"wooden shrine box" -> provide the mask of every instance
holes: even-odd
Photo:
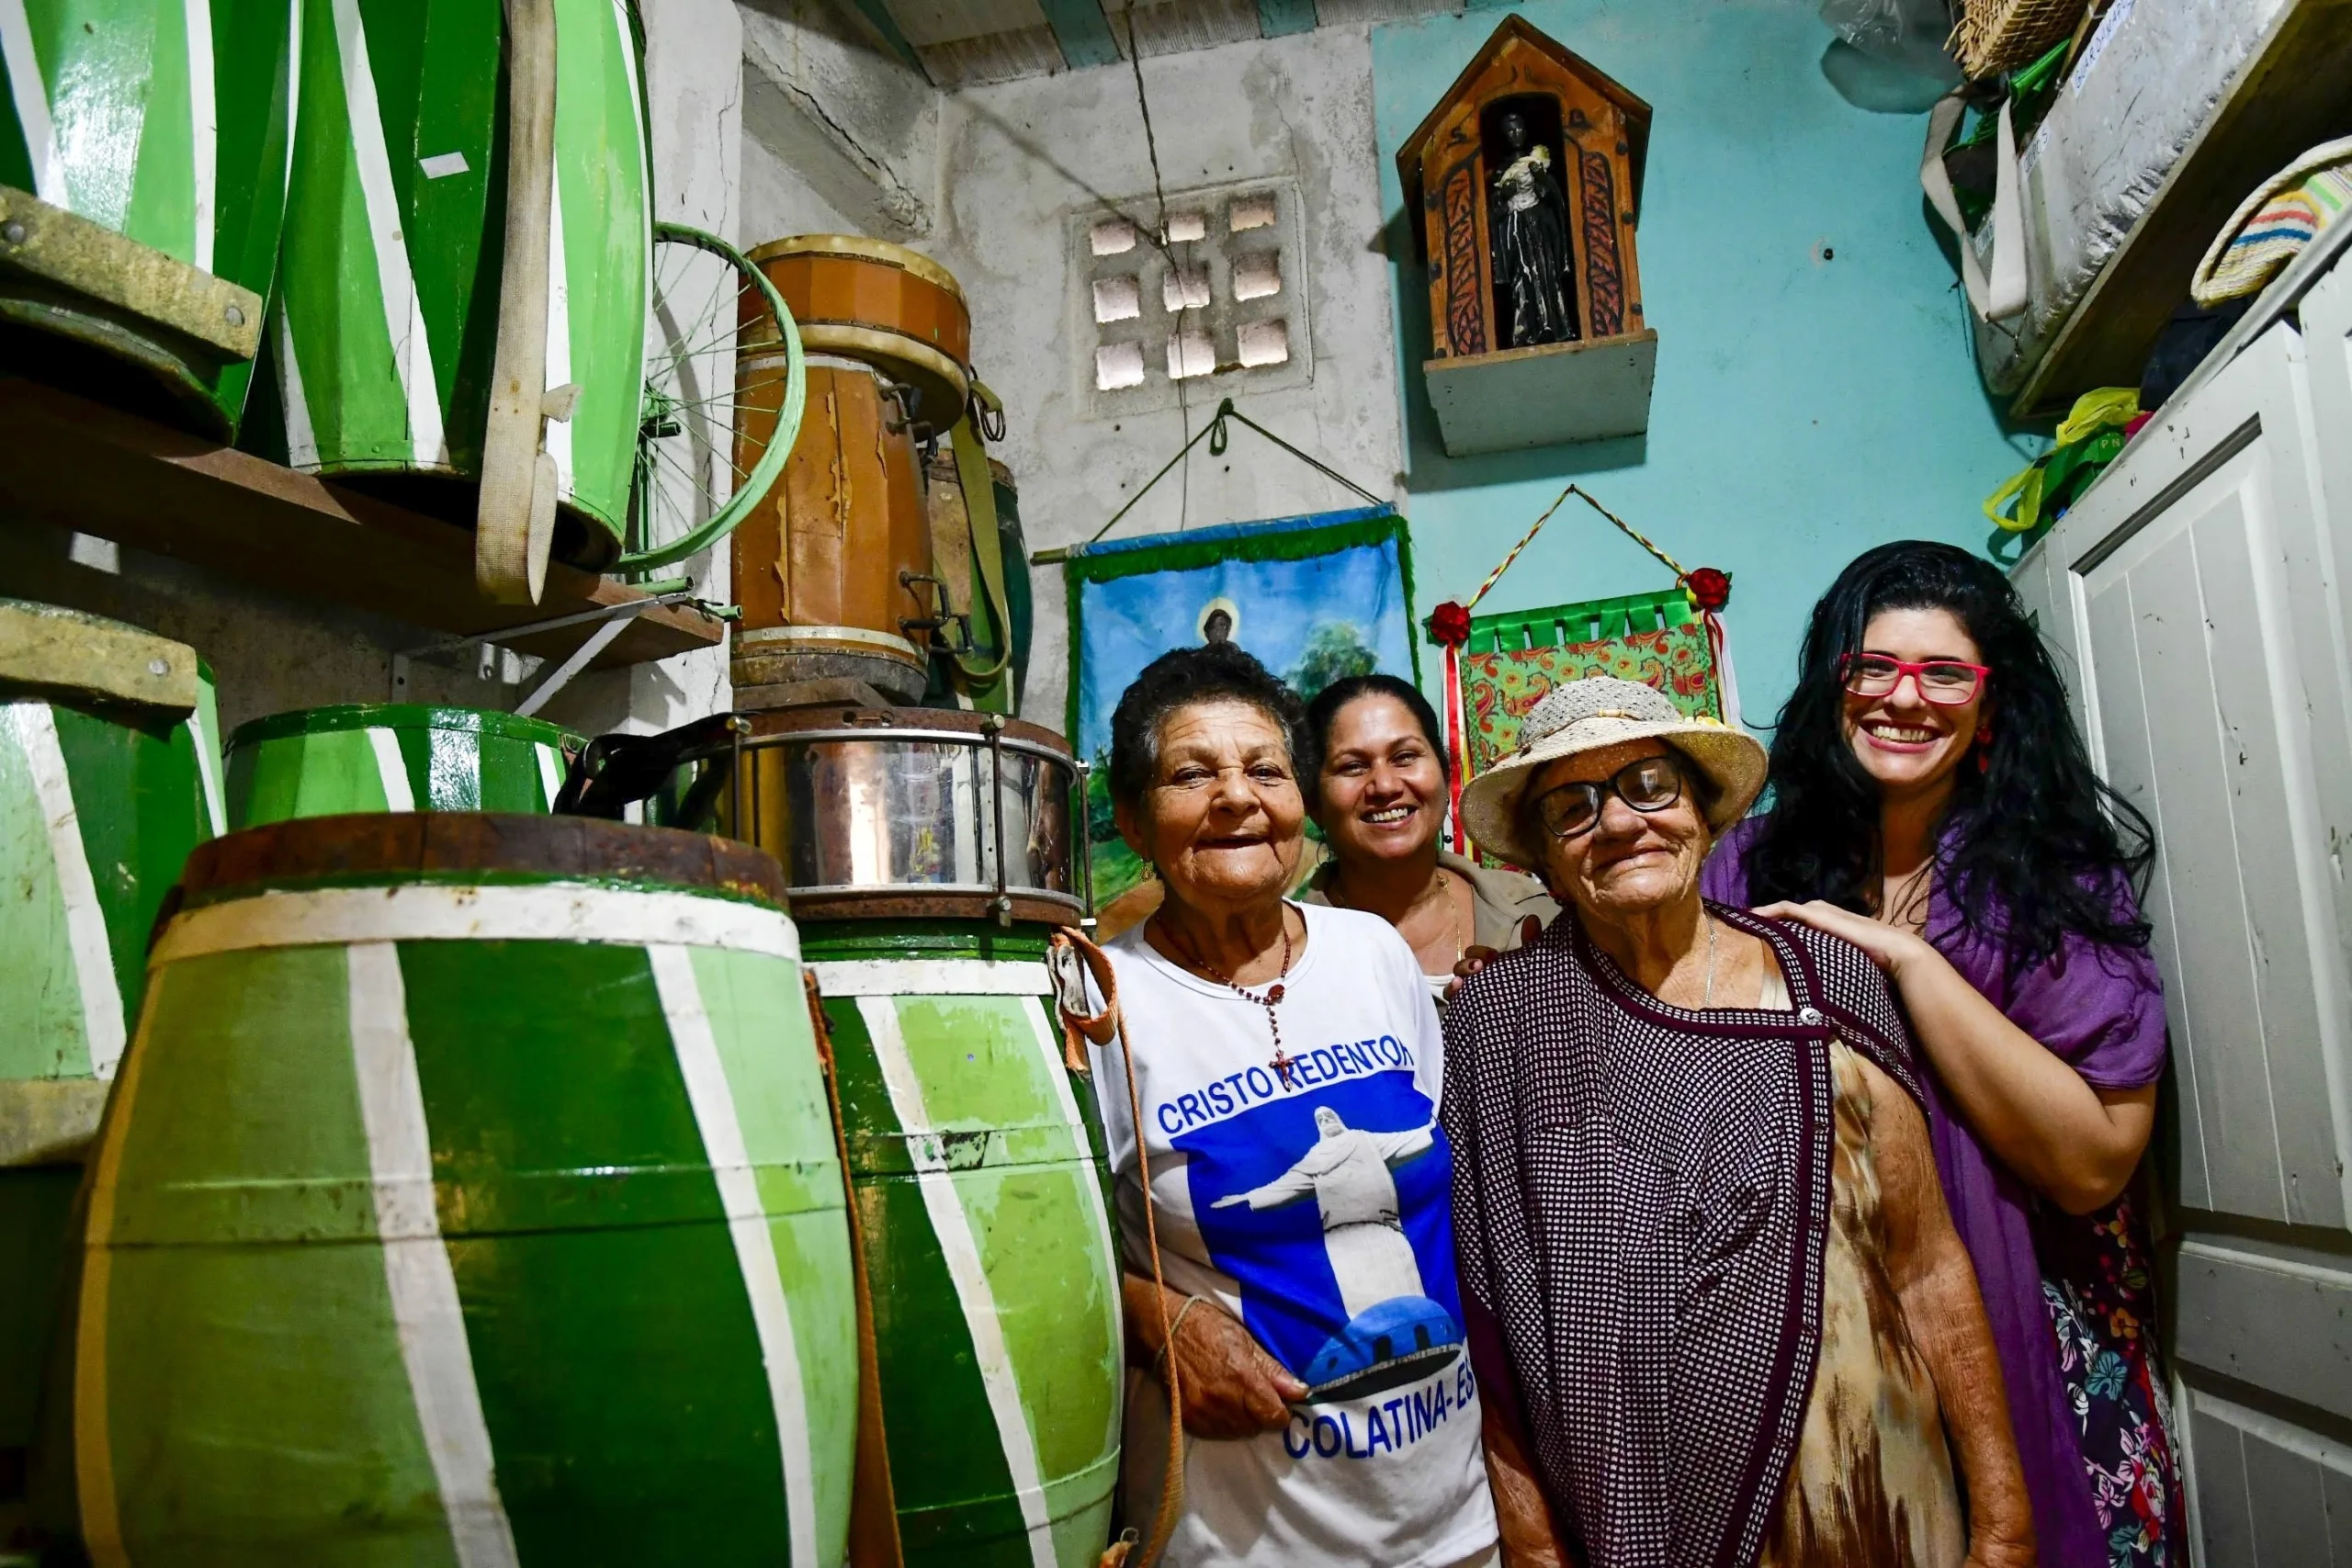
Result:
[[[1508,17],[1397,154],[1408,212],[1419,212],[1416,248],[1428,268],[1433,344],[1423,369],[1446,452],[1459,456],[1637,434],[1646,430],[1657,335],[1645,324],[1634,241],[1651,111],[1641,99],[1516,16]],[[1489,233],[1496,177],[1510,163],[1501,119],[1515,109],[1535,145],[1546,147],[1566,209],[1573,287],[1574,340],[1521,347],[1509,345],[1510,312],[1500,299]]]

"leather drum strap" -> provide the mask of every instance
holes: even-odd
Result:
[[[1142,1134],[1139,1097],[1134,1077],[1131,1043],[1125,1028],[1113,966],[1100,947],[1075,928],[1059,928],[1052,942],[1057,950],[1074,951],[1083,961],[1105,1001],[1102,1012],[1084,1016],[1061,1003],[1066,1063],[1074,1072],[1087,1072],[1089,1066],[1082,1040],[1102,1047],[1116,1039],[1126,1084],[1143,1193],[1148,1250],[1165,1353],[1162,1357],[1170,1414],[1167,1462],[1160,1501],[1148,1539],[1138,1554],[1130,1557],[1132,1540],[1120,1541],[1102,1555],[1102,1568],[1151,1568],[1167,1544],[1182,1509],[1184,1488],[1184,1440],[1180,1358],[1175,1354],[1157,1230],[1147,1145]]]
[[[968,411],[949,434],[972,540],[974,563],[999,647],[993,662],[973,660],[959,651],[956,660],[968,682],[984,686],[1004,671],[1012,659],[1012,626],[993,479],[981,437]],[[995,396],[984,386],[974,383],[974,399],[984,405],[995,405]]]
[[[854,1472],[848,1561],[852,1568],[903,1568],[903,1550],[899,1529],[879,1386],[877,1345],[865,1246],[858,1220],[830,1030],[823,1014],[814,975],[803,970],[808,1010],[823,1073],[850,1212],[847,1215],[855,1298],[855,1321],[859,1359],[857,1438]]]

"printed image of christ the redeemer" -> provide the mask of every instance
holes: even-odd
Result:
[[[1390,1168],[1432,1147],[1433,1123],[1394,1134],[1349,1129],[1335,1110],[1318,1106],[1314,1112],[1320,1136],[1288,1170],[1259,1188],[1217,1199],[1211,1207],[1220,1209],[1245,1204],[1254,1211],[1272,1208],[1313,1194],[1318,1204],[1327,1251],[1350,1320],[1385,1301],[1426,1294],[1416,1261],[1401,1225],[1396,1184]]]

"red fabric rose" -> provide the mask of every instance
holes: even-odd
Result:
[[[1685,576],[1684,586],[1701,611],[1720,611],[1727,604],[1731,590],[1731,579],[1728,574],[1716,569],[1702,567],[1690,571]]]
[[[1430,635],[1442,646],[1458,647],[1466,643],[1470,635],[1471,618],[1469,610],[1460,604],[1449,601],[1437,605],[1429,619],[1428,625]]]

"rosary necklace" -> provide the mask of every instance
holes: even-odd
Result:
[[[1295,1059],[1287,1057],[1283,1049],[1276,1009],[1284,997],[1286,977],[1293,959],[1293,943],[1288,931],[1287,908],[1283,908],[1281,919],[1283,950],[1281,968],[1276,979],[1261,996],[1241,987],[1222,970],[1206,961],[1178,936],[1173,926],[1163,918],[1159,921],[1163,932],[1190,966],[1211,976],[1245,999],[1265,1008],[1275,1053],[1269,1065],[1285,1087],[1292,1087]]]

